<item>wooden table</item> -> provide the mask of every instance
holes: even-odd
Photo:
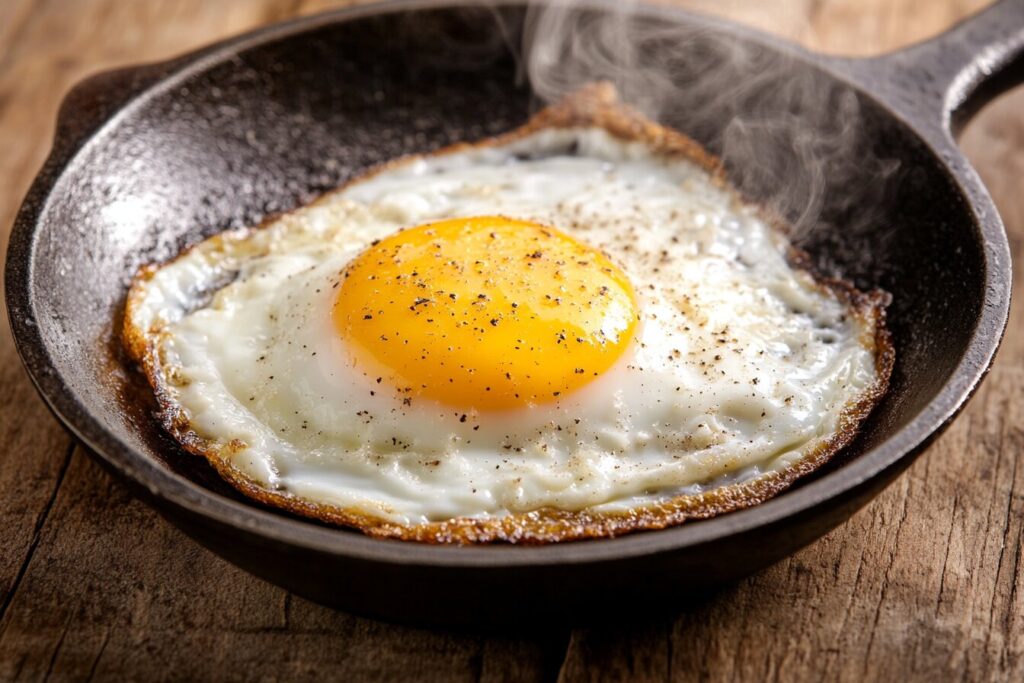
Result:
[[[560,631],[539,624],[532,632],[500,635],[418,629],[378,623],[311,604],[238,570],[184,537],[94,464],[49,415],[26,379],[6,330],[0,340],[0,680],[75,679],[356,679],[463,680],[548,679],[799,680],[1024,680],[1024,462],[1024,312],[1016,306],[999,359],[980,392],[944,437],[887,491],[842,527],[782,563],[699,601],[674,617]],[[150,0],[3,0],[0,6],[0,220],[5,240],[19,202],[46,153],[59,100],[74,82],[96,70],[166,57],[250,28],[338,4],[320,0]],[[799,0],[790,2],[676,0],[702,11],[724,14],[830,52],[865,55],[886,51],[935,34],[986,3],[982,0]],[[1016,263],[1024,263],[1024,91],[1017,91],[986,109],[965,132],[962,144],[991,190],[1007,224]],[[1017,267],[1016,296],[1024,294]]]

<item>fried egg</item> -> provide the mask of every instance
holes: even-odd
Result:
[[[849,441],[885,388],[893,357],[883,323],[886,295],[814,277],[770,218],[731,189],[711,158],[682,135],[651,123],[615,102],[612,90],[599,85],[544,111],[522,128],[499,138],[392,162],[307,205],[252,229],[224,232],[195,245],[168,263],[143,268],[129,291],[124,324],[125,345],[153,384],[167,429],[190,451],[204,456],[240,491],[262,502],[380,536],[436,542],[542,542],[604,536],[671,525],[758,503],[818,466]]]

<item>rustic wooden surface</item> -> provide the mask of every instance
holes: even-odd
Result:
[[[886,492],[842,527],[786,561],[666,618],[565,631],[543,629],[503,636],[405,628],[339,613],[296,598],[231,566],[184,537],[99,469],[51,418],[29,385],[5,329],[0,341],[0,680],[278,679],[597,680],[1024,680],[1024,563],[1022,559],[1024,407],[1024,312],[1017,305],[996,367],[968,409],[940,441]],[[74,82],[94,71],[169,56],[245,29],[339,4],[320,0],[146,0],[0,0],[0,225],[4,242],[18,204],[46,152],[59,99]],[[757,0],[675,0],[685,5],[747,22],[829,52],[863,55],[879,53],[932,35],[985,4],[985,0],[801,0],[767,3]],[[965,149],[991,190],[1010,231],[1015,261],[1024,264],[1024,91],[1016,91],[987,108],[962,136]],[[1017,267],[1016,293],[1024,295]]]

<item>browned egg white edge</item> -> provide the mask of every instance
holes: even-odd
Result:
[[[127,296],[122,341],[132,359],[139,363],[155,393],[163,426],[188,452],[205,457],[221,477],[245,495],[267,505],[332,524],[360,530],[370,536],[440,544],[511,543],[534,544],[611,537],[642,530],[660,529],[757,505],[784,490],[797,479],[819,468],[855,438],[860,425],[886,392],[895,357],[891,337],[885,326],[885,308],[892,297],[883,291],[860,292],[848,281],[821,276],[805,253],[792,247],[789,255],[792,265],[809,273],[822,290],[829,291],[846,304],[861,326],[864,346],[875,352],[877,383],[843,410],[835,434],[786,470],[772,472],[743,483],[731,484],[698,494],[682,495],[622,511],[562,510],[550,508],[492,518],[459,518],[404,526],[356,510],[312,502],[287,493],[267,489],[232,466],[230,456],[246,447],[236,441],[221,447],[199,436],[190,428],[187,417],[163,385],[157,348],[148,342],[146,331],[132,326],[133,312],[143,296],[143,286],[162,265],[150,264],[138,270]],[[726,181],[721,162],[687,136],[654,123],[618,101],[613,85],[595,82],[537,113],[524,125],[507,133],[474,143],[458,143],[436,151],[430,155],[448,154],[476,147],[501,146],[547,128],[599,127],[621,140],[645,143],[651,150],[668,158],[685,158],[709,171],[718,185],[732,192],[737,202],[757,207],[762,218],[785,234],[789,226],[765,207],[744,199]],[[407,163],[423,155],[412,155],[389,161],[346,183],[356,183],[387,169]],[[216,240],[238,240],[278,218],[274,215],[256,227],[229,231],[210,238]]]

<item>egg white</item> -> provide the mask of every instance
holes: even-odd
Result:
[[[680,494],[697,493],[788,469],[835,435],[844,412],[878,383],[872,327],[833,293],[787,261],[787,244],[779,233],[696,163],[656,155],[643,143],[623,141],[598,128],[546,129],[500,146],[478,147],[396,164],[252,231],[230,232],[203,242],[135,284],[128,320],[150,343],[164,399],[236,471],[267,490],[407,526],[460,517],[486,518],[547,508],[619,510]],[[403,396],[359,366],[333,326],[331,311],[345,265],[372,242],[400,229],[444,218],[496,214],[548,224],[603,250],[630,276],[643,314],[637,338],[616,365],[582,389],[548,404],[493,414],[417,399],[407,406]]]

